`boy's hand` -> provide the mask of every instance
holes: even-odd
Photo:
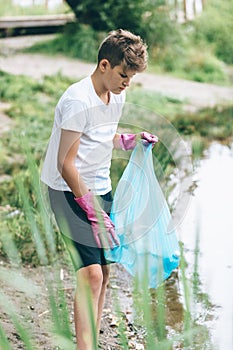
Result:
[[[153,147],[154,145],[154,144],[158,142],[158,137],[155,135],[151,134],[147,132],[141,132],[140,135],[141,135],[141,139],[143,139],[150,143],[152,143]]]
[[[154,135],[147,132],[142,132],[139,134],[121,134],[120,137],[120,144],[122,149],[125,150],[130,150],[135,148],[137,141],[138,135],[139,137],[139,138],[143,139],[152,144],[153,147],[155,143],[159,141],[158,140],[157,136]]]
[[[108,247],[113,248],[114,244],[119,245],[119,241],[116,235],[113,223],[107,214],[107,213],[102,210],[99,205],[97,200],[91,191],[90,191],[81,197],[77,198],[75,197],[74,199],[79,206],[86,212],[88,220],[89,220],[92,226],[93,234],[98,247],[101,248],[101,247],[108,248]]]

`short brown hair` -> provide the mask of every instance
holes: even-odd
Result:
[[[123,63],[125,71],[130,69],[138,71],[136,72],[141,72],[146,69],[147,65],[147,45],[142,41],[141,37],[134,34],[126,30],[118,29],[119,30],[111,31],[101,44],[99,49],[98,56],[98,64],[103,59],[107,59],[110,63],[112,69],[117,65],[121,65]]]

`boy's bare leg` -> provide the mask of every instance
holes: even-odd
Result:
[[[93,343],[96,336],[97,339],[97,326],[94,335],[92,325],[94,320],[94,325],[97,325],[97,319],[102,316],[98,316],[100,311],[99,303],[101,299],[101,308],[103,309],[104,296],[103,289],[104,274],[101,266],[97,264],[95,264],[82,268],[77,272],[77,287],[75,295],[74,310],[74,314],[75,326],[77,342],[77,350],[87,350],[94,349]],[[90,305],[92,308],[92,315],[90,315]],[[91,321],[91,317],[94,319]],[[106,288],[105,286],[104,292]]]
[[[96,326],[97,330],[97,336],[99,333],[100,327],[103,310],[105,300],[106,290],[108,284],[110,271],[110,265],[102,265],[101,268],[102,268],[103,278],[102,286],[99,298],[98,307],[97,322]]]

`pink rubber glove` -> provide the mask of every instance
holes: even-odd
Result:
[[[159,141],[158,140],[157,136],[151,134],[147,132],[142,132],[139,134],[121,134],[120,137],[120,144],[122,149],[125,150],[130,150],[135,148],[137,141],[138,136],[142,139],[146,140],[154,146],[155,143]]]
[[[120,137],[120,144],[122,149],[125,150],[129,150],[134,149],[136,145],[136,141],[137,135],[135,134],[121,134]]]
[[[150,143],[152,143],[152,146],[154,146],[156,142],[157,144],[158,140],[158,137],[155,135],[151,134],[147,132],[141,132],[140,135],[141,135],[141,139],[143,139]]]
[[[88,220],[91,222],[94,238],[96,242],[98,247],[101,248],[101,240],[104,241],[104,245],[107,245],[107,247],[113,248],[113,241],[117,245],[119,245],[119,242],[115,232],[114,225],[110,219],[106,212],[104,212],[96,202],[93,193],[90,191],[83,196],[78,198],[74,198],[74,199],[82,209],[86,212]],[[105,230],[102,229],[101,224],[105,227]],[[103,234],[100,239],[101,232]],[[99,218],[98,220],[97,215]]]

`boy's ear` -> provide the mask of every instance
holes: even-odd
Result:
[[[99,70],[100,68],[101,72],[105,72],[107,69],[111,67],[110,62],[106,59],[102,59],[99,63]]]

